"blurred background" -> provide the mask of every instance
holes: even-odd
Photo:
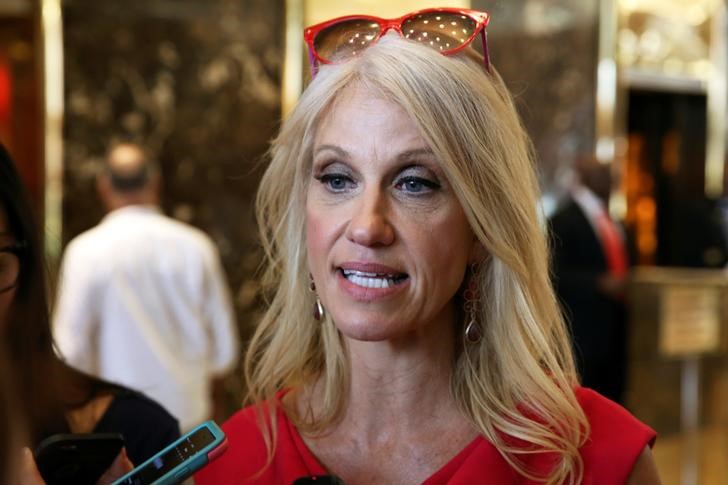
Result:
[[[252,206],[268,143],[309,78],[302,35],[304,26],[339,15],[361,13],[392,17],[430,6],[458,6],[489,11],[492,17],[488,30],[492,61],[510,87],[535,147],[546,217],[552,213],[567,192],[577,161],[589,155],[612,173],[608,211],[625,227],[635,264],[629,275],[628,374],[625,406],[659,433],[655,454],[665,484],[728,484],[728,348],[726,248],[728,212],[726,198],[726,138],[728,31],[725,0],[513,0],[438,2],[383,0],[19,0],[0,0],[0,139],[16,159],[44,224],[46,253],[53,273],[67,241],[98,222],[103,214],[94,187],[96,168],[111,141],[125,139],[144,144],[160,162],[164,182],[163,211],[208,233],[219,247],[244,340],[258,319],[261,305],[255,273],[261,258]],[[239,405],[242,393],[239,377],[231,376],[226,385],[230,413]]]

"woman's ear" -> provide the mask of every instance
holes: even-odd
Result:
[[[468,264],[482,264],[490,257],[490,253],[486,249],[484,245],[477,239],[475,239],[472,246],[468,260]]]

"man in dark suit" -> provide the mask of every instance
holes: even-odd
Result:
[[[549,221],[552,243],[554,284],[572,333],[574,350],[583,385],[591,388],[617,402],[622,402],[626,379],[626,312],[624,295],[628,266],[628,260],[622,231],[609,216],[607,206],[611,183],[609,167],[589,158],[576,164],[581,183],[575,186],[568,197]]]

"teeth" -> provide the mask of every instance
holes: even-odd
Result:
[[[395,284],[394,279],[390,278],[364,277],[356,275],[346,275],[347,279],[351,282],[359,286],[370,288],[387,288]]]
[[[346,276],[355,275],[355,276],[366,277],[375,278],[379,275],[377,273],[373,273],[365,272],[354,270],[348,270],[344,269],[343,272]]]
[[[358,271],[356,270],[348,270],[344,269],[342,271],[345,277],[351,282],[359,286],[370,288],[388,288],[396,284],[397,280],[402,278],[395,275],[382,274]]]

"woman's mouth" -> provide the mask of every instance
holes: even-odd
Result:
[[[339,268],[342,274],[350,283],[365,288],[389,288],[405,281],[408,277],[408,275],[404,273],[382,273],[368,272],[357,270]]]

